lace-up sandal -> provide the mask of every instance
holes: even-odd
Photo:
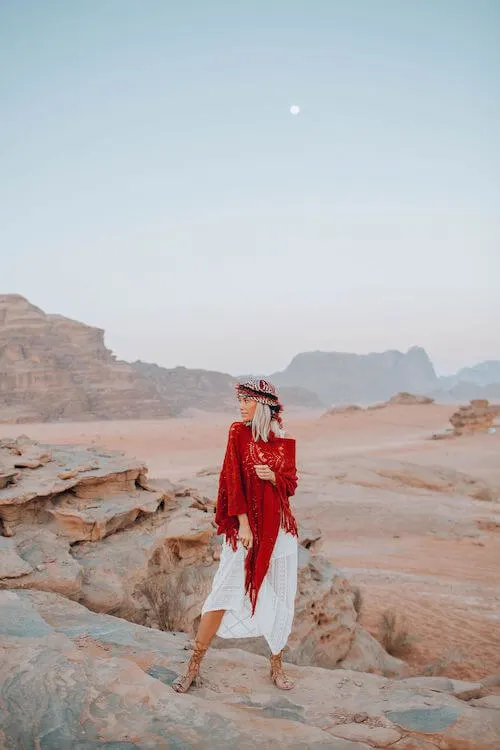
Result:
[[[198,680],[201,662],[209,647],[195,641],[194,648],[185,674],[177,678],[172,684],[172,688],[179,693],[186,693],[194,682],[195,685]]]
[[[279,690],[290,690],[294,688],[295,684],[284,672],[282,664],[282,652],[276,655],[271,655],[270,662],[271,667],[270,672],[271,679]]]

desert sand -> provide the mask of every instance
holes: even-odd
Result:
[[[345,572],[347,578],[360,589],[362,597],[361,623],[376,637],[380,636],[380,616],[390,610],[406,620],[409,639],[403,656],[415,674],[442,675],[461,678],[477,678],[500,672],[500,432],[442,440],[430,440],[432,434],[445,430],[454,407],[435,405],[398,406],[326,416],[318,414],[290,414],[285,427],[296,439],[301,482],[294,504],[299,521],[307,527],[321,529],[320,551]],[[188,417],[166,420],[14,425],[2,425],[2,436],[13,437],[23,433],[44,443],[93,443],[132,454],[148,463],[151,477],[183,482],[214,497],[229,422],[237,416],[233,415],[194,413]],[[483,489],[481,500],[470,496],[468,490],[474,478]]]

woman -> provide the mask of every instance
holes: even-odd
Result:
[[[185,693],[198,675],[201,662],[215,634],[223,638],[236,638],[264,636],[270,648],[271,679],[278,688],[288,690],[295,686],[283,671],[281,654],[291,632],[297,581],[297,526],[288,501],[298,487],[295,457],[295,441],[284,436],[281,418],[282,407],[275,388],[269,381],[252,379],[236,386],[242,420],[231,425],[219,486],[216,513],[217,532],[225,536],[219,567],[214,579],[211,592],[204,604],[191,658],[186,673],[172,685],[177,692]]]

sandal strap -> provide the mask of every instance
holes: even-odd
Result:
[[[182,692],[187,691],[192,683],[198,675],[201,663],[208,649],[209,645],[196,641],[195,640],[193,650],[185,672],[174,681],[173,686],[177,686],[182,687]]]

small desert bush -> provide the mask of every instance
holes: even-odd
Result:
[[[149,579],[143,586],[142,591],[151,606],[153,616],[157,623],[160,630],[167,631],[171,631],[175,630],[179,619],[179,615],[182,610],[180,598],[180,591],[179,582],[172,581],[170,577],[164,576],[160,576]]]
[[[408,653],[411,648],[414,638],[409,634],[409,630],[406,618],[399,616],[394,611],[386,611],[381,615],[380,622],[380,640],[386,651],[391,655],[400,657]]]

